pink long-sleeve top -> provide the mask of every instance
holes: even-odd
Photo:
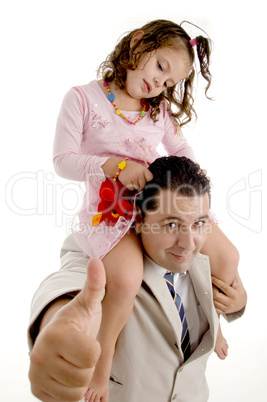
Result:
[[[110,237],[105,245],[99,248],[99,243],[104,244],[102,233],[98,236],[91,224],[92,218],[97,212],[97,208],[99,201],[99,187],[105,179],[104,173],[101,167],[109,157],[127,158],[147,166],[160,156],[156,148],[161,142],[168,154],[188,157],[195,160],[192,149],[181,135],[180,136],[163,104],[157,122],[153,123],[148,112],[136,125],[132,125],[117,115],[115,109],[100,87],[99,83],[95,80],[86,85],[71,88],[64,98],[58,118],[54,143],[53,162],[57,174],[68,179],[78,181],[84,181],[86,185],[86,192],[82,208],[77,217],[79,222],[73,228],[74,238],[88,256],[97,256],[101,258],[114,246],[128,229],[131,221],[119,222],[118,226],[123,227],[117,239],[110,227],[111,236],[106,236],[106,230],[102,230],[104,238]],[[122,111],[123,115],[132,121],[136,120],[141,112],[133,111]],[[105,226],[105,222],[101,222],[100,227]],[[116,232],[119,227],[113,227]]]

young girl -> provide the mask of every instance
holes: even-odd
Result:
[[[191,39],[181,26],[169,21],[157,20],[131,32],[121,40],[99,69],[101,79],[82,86],[72,88],[65,96],[58,120],[54,146],[54,164],[57,173],[65,178],[86,182],[86,191],[82,208],[78,215],[78,222],[73,228],[74,237],[86,255],[99,257],[104,262],[107,280],[106,293],[102,303],[103,314],[101,327],[98,336],[102,352],[85,399],[91,402],[108,401],[108,384],[113,355],[116,341],[131,312],[134,299],[142,282],[143,268],[143,259],[142,250],[135,235],[129,230],[134,220],[135,215],[131,208],[123,206],[115,189],[120,182],[130,190],[142,190],[146,182],[153,178],[147,167],[159,155],[156,149],[161,142],[169,154],[195,159],[193,152],[182,136],[180,127],[190,121],[194,113],[192,92],[195,75],[195,55],[197,54],[201,73],[207,82],[206,94],[211,82],[209,67],[210,48],[209,40],[201,36]],[[221,279],[230,284],[234,278],[238,262],[238,252],[221,231],[216,224],[212,224],[213,232],[209,237],[202,252],[210,257],[212,275]],[[221,334],[217,341],[216,352],[223,359],[227,353],[227,344]]]

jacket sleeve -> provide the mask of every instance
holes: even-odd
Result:
[[[242,317],[245,311],[246,307],[245,305],[240,311],[230,314],[226,315],[223,315],[223,316],[227,322],[230,322],[228,323],[235,321],[237,319]]]
[[[85,114],[88,113],[85,100],[81,91],[76,88],[73,88],[68,91],[63,100],[57,121],[53,152],[53,161],[55,170],[58,175],[70,180],[81,181],[101,181],[105,179],[103,171],[101,167],[107,159],[107,157],[100,157],[93,155],[83,154],[82,149],[84,122]]]
[[[71,235],[65,240],[61,250],[61,269],[49,275],[40,285],[33,297],[31,305],[30,316],[30,320],[27,334],[29,349],[31,350],[37,334],[38,336],[40,320],[45,309],[50,303],[62,296],[74,297],[82,288],[86,279],[86,269],[88,261],[88,258],[84,257],[82,250],[78,247]]]

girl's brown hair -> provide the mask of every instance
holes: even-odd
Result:
[[[143,26],[142,28],[134,30],[120,40],[114,50],[100,66],[98,72],[99,76],[109,82],[113,81],[120,89],[124,89],[127,71],[137,69],[140,58],[144,53],[152,52],[163,47],[169,47],[187,51],[192,66],[195,61],[195,53],[193,48],[190,43],[190,37],[183,28],[179,25],[167,20],[155,20]],[[195,70],[193,68],[188,77],[174,86],[166,88],[160,95],[154,98],[146,99],[151,108],[151,117],[155,123],[160,110],[160,105],[163,100],[167,101],[168,109],[173,119],[174,123],[181,126],[191,121],[192,116],[196,114],[193,108],[193,84],[195,76]],[[200,67],[200,71],[207,83],[205,90],[206,97],[211,83],[211,75],[209,70],[210,56],[210,40],[202,36],[196,36],[196,46]],[[132,47],[130,46],[133,35],[138,31],[142,31],[143,35]],[[175,105],[176,111],[171,107]]]

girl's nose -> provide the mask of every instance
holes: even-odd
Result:
[[[160,87],[161,86],[160,83],[160,79],[159,78],[155,78],[154,80],[155,84],[156,87]]]

